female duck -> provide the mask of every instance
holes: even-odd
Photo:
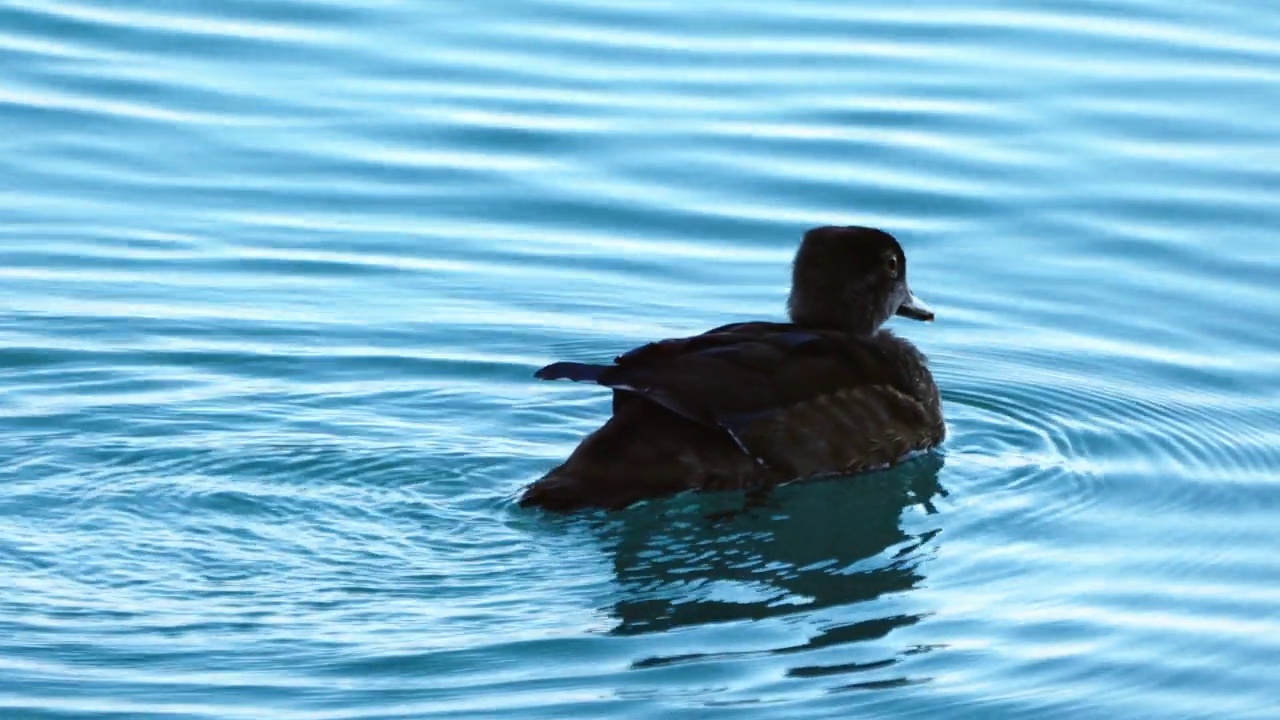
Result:
[[[595,383],[613,389],[613,417],[583,440],[566,461],[526,489],[519,504],[563,511],[589,507],[621,508],[638,501],[690,490],[757,489],[818,475],[855,473],[894,464],[910,453],[939,445],[946,435],[939,394],[923,356],[912,344],[879,327],[893,315],[930,322],[934,313],[911,293],[907,283],[905,254],[893,236],[874,228],[825,226],[806,232],[794,260],[788,323],[748,322],[726,325],[692,337],[657,341],[629,351],[607,366],[560,361],[538,370],[535,377]]]

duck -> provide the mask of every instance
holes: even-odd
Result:
[[[566,459],[523,490],[517,504],[548,511],[613,510],[685,492],[744,491],[755,494],[785,483],[827,476],[850,476],[894,466],[909,457],[939,446],[947,437],[940,394],[925,357],[911,342],[882,326],[893,316],[931,323],[935,312],[912,292],[907,281],[907,258],[896,237],[875,227],[825,225],[804,231],[791,268],[791,286],[787,304],[789,322],[745,321],[723,325],[696,335],[658,340],[627,351],[608,363],[554,362],[534,372],[535,378],[593,384],[612,390],[611,416],[583,439]]]

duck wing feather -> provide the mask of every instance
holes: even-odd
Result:
[[[895,462],[929,440],[921,435],[934,424],[915,380],[924,360],[912,346],[884,331],[868,338],[835,331],[809,329],[787,323],[751,322],[723,326],[699,335],[649,343],[617,357],[612,365],[559,362],[539,370],[536,377],[591,382],[615,389],[615,415],[627,401],[640,396],[694,422],[726,431],[742,450],[758,462],[796,477],[833,472],[859,471]]]

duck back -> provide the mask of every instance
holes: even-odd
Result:
[[[788,323],[738,323],[695,336],[654,342],[617,357],[612,365],[556,363],[539,370],[537,377],[595,383],[614,389],[613,417],[584,440],[566,461],[528,488],[520,503],[562,511],[592,506],[614,508],[687,490],[753,489],[819,475],[854,473],[894,464],[910,453],[936,446],[946,436],[938,391],[923,356],[909,342],[883,330],[869,336],[806,328]]]

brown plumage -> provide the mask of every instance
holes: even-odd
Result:
[[[906,281],[906,258],[894,237],[873,228],[827,226],[807,231],[795,258],[789,307],[792,323],[746,322],[723,326],[696,336],[652,342],[616,358],[612,366],[561,362],[540,369],[536,377],[596,383],[614,389],[613,415],[601,428],[586,437],[566,461],[526,489],[520,504],[564,511],[588,507],[621,508],[640,500],[691,490],[756,489],[818,475],[854,473],[894,464],[910,452],[935,447],[946,436],[939,395],[924,358],[912,344],[879,327],[893,314],[930,321],[933,313],[912,295]]]

